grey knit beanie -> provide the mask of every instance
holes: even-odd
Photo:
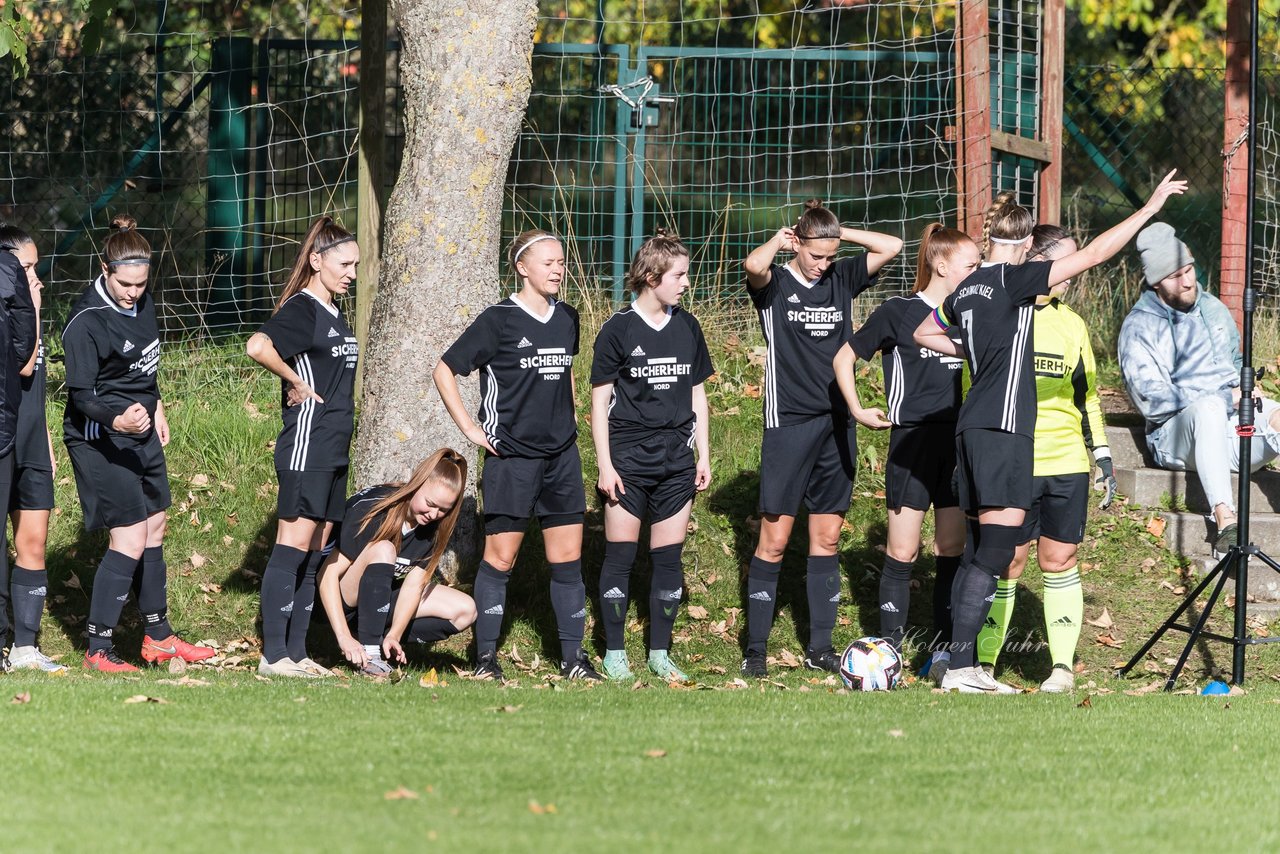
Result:
[[[1139,251],[1147,284],[1153,287],[1161,281],[1189,264],[1194,264],[1194,258],[1188,247],[1178,239],[1172,226],[1161,221],[1145,227],[1137,236],[1137,247]]]

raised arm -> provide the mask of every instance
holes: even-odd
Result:
[[[854,243],[867,249],[867,267],[869,275],[874,275],[901,252],[904,244],[900,238],[892,235],[846,227],[842,227],[840,239],[844,242]]]
[[[833,365],[838,386],[855,420],[862,425],[872,429],[885,429],[893,426],[880,408],[862,408],[856,386],[856,355],[849,344],[845,343],[837,353],[833,361]]]
[[[949,336],[950,326],[942,326],[937,317],[939,310],[935,310],[921,322],[913,334],[913,340],[918,345],[947,356],[958,358],[966,358],[965,348],[958,342]]]
[[[1108,260],[1121,250],[1161,208],[1169,196],[1184,193],[1187,188],[1187,180],[1175,180],[1176,168],[1168,173],[1153,192],[1147,203],[1119,224],[1104,232],[1079,251],[1053,262],[1050,274],[1050,287],[1072,280],[1080,274]]]
[[[744,263],[747,274],[748,285],[751,290],[758,290],[766,286],[770,280],[770,270],[778,251],[794,251],[796,240],[794,232],[791,228],[787,227],[781,229],[767,242],[751,252]]]

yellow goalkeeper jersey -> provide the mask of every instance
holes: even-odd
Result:
[[[1096,384],[1096,368],[1087,328],[1082,318],[1059,300],[1055,299],[1045,305],[1035,307],[1033,337],[1038,410],[1034,438],[1034,475],[1042,477],[1090,472],[1093,465],[1087,450],[1106,445],[1104,425]]]

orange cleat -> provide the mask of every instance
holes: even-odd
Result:
[[[174,658],[179,658],[188,663],[199,662],[217,655],[216,650],[191,644],[181,639],[175,634],[161,640],[157,640],[144,636],[141,649],[141,657],[150,664],[160,664]]]
[[[113,649],[108,649],[86,654],[84,661],[84,668],[106,673],[137,672],[138,668],[120,659]]]

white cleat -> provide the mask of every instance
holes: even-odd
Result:
[[[1055,665],[1050,675],[1040,686],[1040,691],[1046,693],[1070,693],[1074,688],[1074,674],[1067,668]]]
[[[957,691],[961,693],[990,694],[1014,694],[1021,693],[1019,689],[996,680],[981,668],[976,666],[965,668],[950,667],[942,680],[940,687],[945,691]]]
[[[310,679],[318,677],[287,657],[270,664],[264,656],[259,660],[258,671],[259,675]]]

